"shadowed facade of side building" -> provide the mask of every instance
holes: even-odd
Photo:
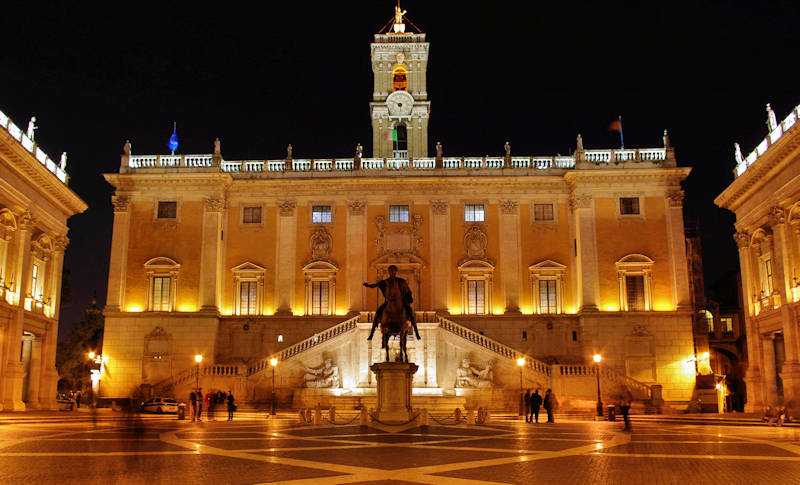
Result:
[[[71,216],[86,211],[87,205],[67,186],[66,153],[62,154],[59,162],[53,161],[35,141],[35,118],[31,119],[26,131],[22,131],[8,116],[0,111],[0,411],[19,411],[37,409],[56,409],[56,395],[59,376],[55,366],[63,259],[67,244],[67,221]]]
[[[747,157],[743,156],[738,144],[735,145],[736,167],[734,171],[735,179],[715,200],[716,205],[736,213],[734,237],[738,246],[747,341],[748,365],[745,378],[748,396],[745,411],[762,412],[768,407],[787,405],[797,410],[796,398],[800,395],[800,352],[798,314],[800,307],[800,281],[797,276],[800,259],[800,182],[797,177],[800,166],[800,129],[797,122],[800,106],[796,107],[779,123],[771,106],[767,105],[767,136]]]
[[[423,32],[408,32],[395,21],[387,32],[376,34],[370,50],[375,83],[370,107],[373,157],[365,157],[359,144],[351,157],[297,159],[289,146],[285,158],[238,161],[225,160],[218,140],[209,155],[135,155],[126,143],[119,173],[104,175],[114,187],[115,212],[103,352],[109,358],[100,391],[107,397],[123,397],[141,383],[181,397],[199,380],[203,387],[233,388],[243,400],[266,401],[272,385],[270,359],[277,358],[275,385],[282,403],[338,402],[337,407],[370,403],[376,385],[368,366],[381,359],[379,339],[366,340],[380,295],[361,284],[386,277],[388,266],[395,265],[412,290],[422,339],[408,341],[410,358],[420,366],[414,378],[414,397],[431,406],[443,402],[515,408],[521,387],[553,388],[568,407],[595,407],[595,373],[600,371],[604,396],[626,385],[644,402],[683,408],[692,396],[696,371],[680,185],[691,169],[678,167],[666,133],[655,149],[586,150],[579,135],[572,156],[514,155],[508,142],[497,156],[449,156],[441,143],[429,144],[427,127],[430,110],[426,81],[429,45]],[[600,366],[592,364],[592,354],[602,354]],[[195,366],[193,355],[203,354],[202,366]]]

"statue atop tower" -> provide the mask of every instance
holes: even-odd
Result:
[[[394,33],[405,33],[405,25],[403,22],[403,17],[407,12],[406,10],[402,10],[400,6],[398,0],[398,4],[395,8],[395,13],[393,29]]]

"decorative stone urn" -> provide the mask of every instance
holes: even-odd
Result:
[[[373,364],[370,368],[376,374],[377,390],[377,403],[374,417],[381,422],[389,424],[407,423],[412,417],[411,397],[413,376],[419,368],[415,363],[395,362],[381,362]]]

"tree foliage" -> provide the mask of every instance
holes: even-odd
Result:
[[[95,367],[86,354],[92,351],[100,355],[102,343],[104,326],[104,316],[93,300],[91,307],[87,307],[84,311],[81,321],[74,325],[66,341],[58,344],[56,362],[61,380],[67,390],[82,390],[90,386],[90,369]]]

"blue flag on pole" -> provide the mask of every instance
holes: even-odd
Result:
[[[176,123],[174,123],[173,133],[172,134],[167,144],[168,147],[171,151],[174,156],[174,152],[178,149],[178,144],[179,146],[176,128]]]

